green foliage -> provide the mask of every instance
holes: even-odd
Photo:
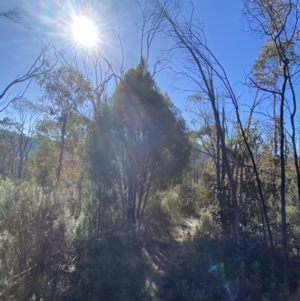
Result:
[[[179,185],[179,194],[178,192],[179,203],[178,205],[183,214],[185,214],[188,216],[192,216],[197,217],[199,208],[201,206],[201,202],[200,197],[201,199],[199,186],[193,185],[189,185],[188,183],[184,183],[181,185]]]
[[[17,170],[17,152],[18,138],[16,134],[7,130],[3,129],[0,129],[0,150],[1,148],[0,157],[0,175],[5,178],[7,177],[12,178],[16,178]]]
[[[255,247],[247,246],[242,263],[239,263],[239,259],[235,254],[235,243],[234,239],[223,237],[214,238],[201,227],[194,235],[189,237],[177,248],[169,262],[163,282],[163,287],[162,300],[197,300],[201,301],[212,300],[238,300],[238,298],[245,301],[260,300],[289,300],[282,284],[282,276],[280,272],[274,276],[271,274],[268,253],[263,251],[257,244]],[[279,249],[275,256],[280,256]]]
[[[88,245],[81,248],[79,252],[75,275],[72,280],[71,285],[63,300],[90,300],[95,301],[99,300],[116,301],[125,301],[143,300],[143,290],[145,282],[145,265],[141,251],[140,245],[131,245],[129,237],[119,237],[114,235],[110,235],[98,241],[88,242]]]
[[[46,115],[43,120],[38,123],[38,136],[42,136],[56,142],[59,153],[56,160],[56,176],[57,182],[59,182],[63,171],[66,165],[66,159],[72,156],[80,143],[84,138],[85,121],[78,112],[84,103],[90,96],[91,88],[89,82],[85,81],[82,74],[69,67],[61,66],[38,78],[37,82],[43,90],[44,94],[40,99],[46,107]]]
[[[227,266],[230,267],[230,262],[234,262],[228,248],[221,248],[217,240],[202,235],[200,229],[195,236],[188,239],[184,242],[178,251],[174,254],[169,267],[168,268],[164,284],[163,300],[215,300],[225,298],[223,299],[229,298],[223,285],[233,272],[229,273],[224,272]],[[227,258],[225,263],[220,262],[221,258]]]
[[[169,239],[171,236],[171,232],[174,226],[175,216],[179,214],[176,209],[176,202],[177,194],[173,190],[171,191],[157,192],[150,197],[145,213],[143,221],[143,225],[146,233],[148,237],[164,239]]]
[[[284,41],[286,40],[278,42],[280,43],[280,47],[276,47],[275,43],[273,41],[269,41],[264,44],[258,58],[254,63],[253,70],[253,74],[258,82],[263,85],[268,86],[272,86],[276,85],[279,80],[283,75],[283,71],[281,67],[281,63],[280,61],[282,56],[289,59],[290,64],[295,64],[299,59],[298,55],[295,52],[295,43],[292,41]]]
[[[76,236],[77,229],[80,219],[74,217],[70,200],[70,191],[60,191],[49,193],[44,193],[40,187],[33,183],[22,182],[18,184],[8,181],[0,181],[0,260],[1,264],[0,275],[0,290],[4,292],[8,300],[26,300],[34,294],[46,298],[43,300],[59,300],[60,290],[56,283],[59,278],[63,283],[64,275],[61,270],[68,259],[67,251],[72,244]],[[48,283],[53,277],[55,281]]]
[[[124,76],[117,87],[111,99],[100,107],[91,130],[89,141],[90,145],[91,170],[93,180],[115,190],[121,201],[124,213],[131,219],[133,223],[140,220],[141,216],[145,210],[150,191],[157,189],[167,188],[170,183],[181,181],[183,171],[189,161],[189,144],[184,121],[168,97],[161,94],[145,65],[144,60],[134,69],[130,69]]]
[[[56,164],[59,153],[54,141],[50,139],[50,138],[46,136],[36,138],[38,149],[32,154],[31,161],[28,168],[29,170],[30,177],[37,181],[37,183],[44,187],[49,186],[47,187],[52,187],[55,182],[56,173],[55,175],[57,163]]]

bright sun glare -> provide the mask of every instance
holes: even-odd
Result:
[[[72,31],[74,38],[78,43],[83,45],[87,47],[91,47],[95,45],[98,39],[98,36],[97,29],[94,23],[90,20],[84,17],[76,17],[73,21],[72,27]]]

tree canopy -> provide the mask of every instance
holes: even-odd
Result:
[[[150,189],[166,188],[170,183],[174,183],[181,179],[183,170],[188,166],[190,150],[185,122],[178,111],[174,106],[167,95],[162,94],[148,71],[143,59],[135,69],[130,69],[121,80],[111,98],[104,105],[96,120],[91,133],[91,158],[93,174],[102,173],[102,177],[107,179],[107,169],[114,170],[116,175],[114,181],[123,204],[124,209],[134,222],[139,219],[145,208]]]

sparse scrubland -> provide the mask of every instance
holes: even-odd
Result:
[[[50,44],[42,48],[40,55],[26,74],[19,77],[0,92],[0,131],[0,299],[8,301],[173,301],[300,301],[300,199],[299,138],[297,98],[299,79],[299,3],[295,0],[286,1],[244,0],[244,17],[249,21],[250,31],[262,36],[265,42],[244,84],[248,92],[238,96],[220,62],[206,43],[203,26],[194,16],[181,18],[181,1],[150,0],[139,6],[142,12],[140,64],[124,72],[123,62],[101,52],[86,51],[85,56],[69,59]],[[186,121],[169,96],[161,91],[154,77],[168,67],[172,71],[178,89],[189,93],[186,107],[191,119]],[[9,90],[23,82],[35,82],[40,94],[36,101],[22,95],[9,100]],[[164,38],[168,46],[153,65],[149,57],[158,38]],[[17,23],[23,10],[19,7],[0,14],[4,18]],[[56,51],[54,65],[46,58],[52,48]],[[188,87],[181,86],[181,79],[190,83]],[[117,35],[122,47],[121,35]]]

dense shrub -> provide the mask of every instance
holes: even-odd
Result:
[[[132,244],[131,237],[119,237],[115,235],[110,235],[100,240],[96,240],[91,242],[79,251],[78,260],[76,266],[76,270],[69,289],[65,295],[64,300],[73,301],[77,300],[96,301],[100,300],[113,301],[126,301],[143,300],[143,289],[145,281],[145,263],[144,265],[140,245],[139,243]]]

